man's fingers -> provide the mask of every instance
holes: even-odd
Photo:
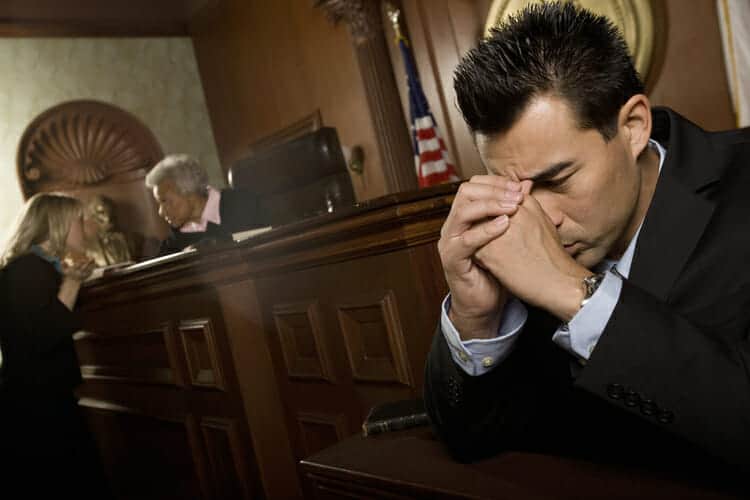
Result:
[[[473,226],[502,215],[512,215],[517,211],[518,205],[514,202],[491,200],[480,200],[465,205],[459,210],[453,211],[446,220],[441,232],[441,236],[446,237],[454,237],[468,230]]]
[[[505,233],[509,226],[510,221],[508,215],[501,215],[482,223],[477,224],[467,231],[463,233],[462,238],[465,246],[472,249],[472,253],[481,247]]]
[[[496,175],[473,175],[468,182],[472,184],[480,184],[497,187],[503,189],[514,191],[521,191],[521,183],[504,176]]]
[[[474,176],[471,181],[463,183],[459,188],[454,203],[460,205],[474,201],[485,199],[491,199],[503,201],[513,201],[519,203],[522,201],[523,197],[520,184],[506,178],[494,176],[500,181],[491,183],[483,181],[478,183],[473,180],[479,176]],[[484,177],[493,178],[488,176],[481,176]]]
[[[484,222],[477,224],[470,229],[454,237],[448,238],[442,246],[442,250],[449,261],[456,261],[470,258],[477,250],[493,240],[501,236],[509,228],[509,217],[505,214]]]

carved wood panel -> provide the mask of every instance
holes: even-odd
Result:
[[[250,478],[246,472],[247,468],[242,465],[244,460],[239,429],[236,421],[232,419],[209,417],[204,417],[201,421],[200,425],[206,456],[206,467],[211,496],[216,499],[245,498],[254,498],[253,494],[260,494],[261,486],[256,478]]]
[[[112,404],[84,398],[79,402],[88,418],[89,424],[97,437],[105,469],[109,472],[112,489],[117,492],[119,498],[155,498],[164,499],[201,498],[203,489],[200,483],[196,458],[199,454],[192,443],[189,419],[159,417],[145,414],[123,405]]]
[[[278,304],[273,307],[273,314],[289,378],[312,379],[334,382],[334,375],[325,346],[320,319],[319,305],[315,302],[299,302],[295,303]]]
[[[225,382],[216,346],[216,340],[210,319],[204,318],[191,320],[183,320],[179,322],[178,329],[187,367],[190,382],[192,386],[225,390]]]
[[[330,414],[315,412],[300,412],[297,416],[297,420],[300,432],[304,454],[305,456],[309,456],[332,445],[348,436],[348,429],[346,423],[346,417],[342,414]]]
[[[396,305],[395,293],[389,290],[385,295],[365,296],[358,301],[337,305],[339,322],[344,339],[350,365],[354,379],[359,381],[396,382],[409,386],[413,385],[407,359],[405,343]]]
[[[176,362],[176,356],[167,323],[160,327],[126,334],[111,335],[86,331],[76,335],[76,347],[84,379],[97,379],[140,384],[183,385],[184,379]],[[132,363],[137,356],[138,362]]]
[[[88,100],[76,100],[57,105],[37,116],[25,130],[20,141],[17,156],[17,172],[23,195],[26,199],[37,192],[56,191],[72,191],[106,183],[123,182],[143,178],[148,170],[163,157],[161,148],[153,133],[133,115],[111,104]]]

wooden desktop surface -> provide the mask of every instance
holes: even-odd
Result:
[[[317,499],[366,498],[428,498],[535,499],[599,499],[606,498],[711,499],[738,498],[728,494],[711,491],[694,484],[657,474],[610,465],[597,464],[576,459],[517,452],[503,453],[493,458],[471,464],[461,464],[452,460],[428,427],[383,434],[365,438],[356,435],[301,461],[310,493]]]

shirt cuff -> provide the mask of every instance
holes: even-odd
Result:
[[[606,272],[601,284],[589,300],[576,314],[569,323],[561,325],[554,334],[552,338],[553,342],[579,359],[588,360],[592,353],[611,316],[618,301],[622,288],[622,278],[612,272]]]
[[[506,303],[497,336],[490,339],[474,339],[466,341],[461,341],[459,333],[448,317],[448,313],[450,309],[450,294],[444,299],[441,309],[441,329],[450,349],[453,360],[468,374],[474,376],[482,375],[489,371],[503,361],[511,352],[518,334],[526,322],[528,313],[526,308],[517,298],[511,298]]]

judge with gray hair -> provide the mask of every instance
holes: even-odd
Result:
[[[167,156],[154,166],[145,179],[146,186],[150,188],[159,206],[159,215],[171,225],[171,233],[161,245],[159,255],[178,252],[201,243],[230,240],[233,233],[264,225],[259,215],[257,196],[247,191],[230,189],[218,190],[209,184],[207,172],[195,158],[185,154],[173,154]]]

